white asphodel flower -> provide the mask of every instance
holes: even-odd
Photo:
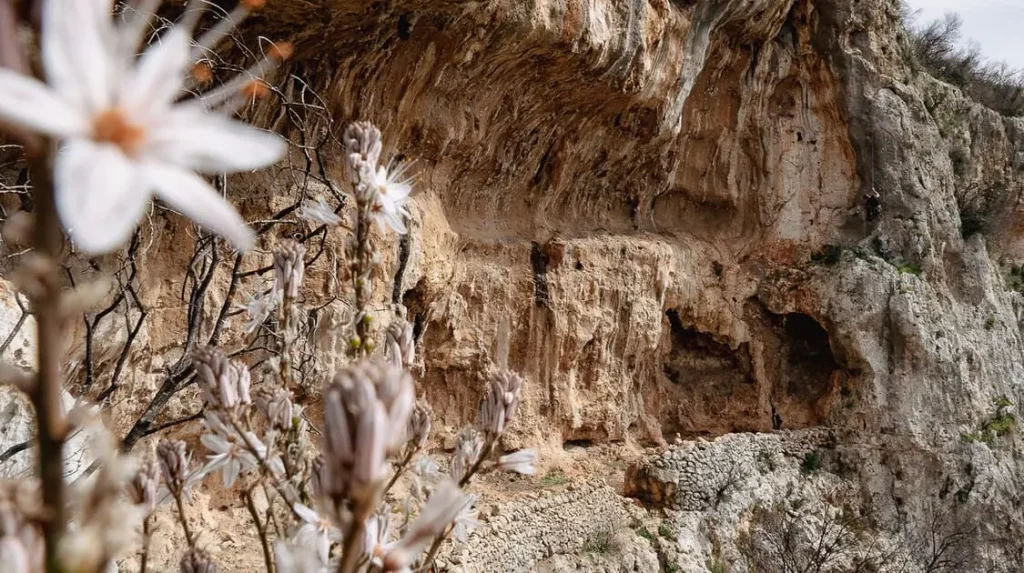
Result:
[[[279,540],[275,544],[275,560],[276,570],[280,573],[319,573],[326,570],[320,563],[314,550],[295,543],[289,543]]]
[[[248,316],[245,326],[245,333],[250,334],[256,331],[267,319],[273,311],[276,305],[275,297],[271,294],[261,296],[253,294],[249,294],[247,303],[244,308]]]
[[[209,95],[213,99],[176,100],[185,93],[186,79],[191,68],[190,25],[180,24],[165,33],[135,61],[134,53],[151,14],[140,15],[123,25],[114,26],[111,0],[76,0],[43,2],[41,49],[48,85],[6,69],[0,69],[0,122],[63,140],[54,168],[56,202],[61,221],[77,247],[92,255],[114,250],[130,236],[154,195],[195,221],[225,237],[241,250],[253,246],[254,235],[236,211],[199,175],[247,171],[270,165],[283,156],[287,146],[281,138],[229,118],[240,92],[250,81],[229,81]],[[208,47],[221,37],[200,39]]]
[[[296,504],[294,508],[295,512],[302,520],[303,524],[295,534],[294,542],[298,545],[315,549],[317,555],[321,563],[328,563],[330,547],[333,542],[342,540],[341,533],[331,522],[328,518],[322,516],[314,510],[302,504]]]
[[[514,472],[526,475],[534,475],[536,471],[535,465],[537,458],[536,452],[531,449],[524,449],[512,453],[504,455],[498,458],[497,467],[502,470]]]
[[[363,548],[364,556],[369,558],[371,566],[375,568],[383,568],[383,556],[394,546],[395,542],[391,541],[392,533],[389,513],[373,514],[366,520],[363,541]]]
[[[228,440],[216,434],[203,434],[199,440],[214,454],[208,456],[208,462],[203,469],[203,473],[208,474],[222,468],[224,486],[230,488],[240,474],[244,471],[257,468],[257,461],[254,456],[241,445],[232,440]]]
[[[308,201],[303,204],[299,211],[299,216],[316,224],[323,225],[338,226],[341,221],[341,217],[336,214],[321,198],[315,201]]]
[[[464,504],[455,519],[452,532],[454,537],[460,542],[466,542],[470,533],[483,523],[477,519],[478,512],[475,508],[478,498],[478,494],[469,494],[465,500]]]
[[[396,167],[389,169],[382,166],[377,169],[372,182],[374,194],[374,199],[371,209],[372,216],[377,219],[382,228],[386,225],[399,234],[404,234],[408,231],[404,218],[410,216],[406,204],[412,189],[412,179],[404,176],[409,164],[401,164]]]

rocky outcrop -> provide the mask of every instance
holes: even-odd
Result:
[[[455,547],[448,556],[442,556],[442,569],[455,572],[490,571],[565,570],[565,561],[580,561],[583,554],[582,563],[588,571],[658,571],[658,559],[652,548],[630,530],[632,521],[631,512],[637,511],[613,489],[604,484],[576,484],[563,492],[544,492],[519,497],[514,501],[497,507],[485,518],[485,525],[473,531],[466,543]]]
[[[808,456],[816,456],[819,449],[832,445],[832,438],[826,431],[810,430],[769,434],[728,434],[714,441],[689,442],[676,446],[672,446],[652,458],[630,468],[625,479],[625,495],[640,499],[650,506],[688,511],[704,511],[717,504],[721,496],[756,471],[757,466],[772,464],[780,456],[801,460]]]

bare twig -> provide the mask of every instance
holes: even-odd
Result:
[[[252,518],[258,534],[261,543],[266,569],[268,573],[274,573],[274,562],[267,535],[267,531],[266,524],[261,522],[259,515],[252,498],[251,494],[251,490],[243,490],[241,495]]]

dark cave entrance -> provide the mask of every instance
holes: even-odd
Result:
[[[833,354],[828,331],[810,315],[799,313],[773,314],[756,303],[748,307],[747,321],[751,328],[751,342],[731,346],[727,341],[696,328],[679,310],[671,309],[665,313],[667,352],[662,363],[661,395],[656,405],[663,437],[671,441],[677,433],[683,437],[714,436],[734,432],[805,428],[824,424],[838,393],[844,371]]]
[[[662,364],[663,386],[666,396],[661,405],[659,419],[664,437],[671,438],[677,433],[684,436],[703,435],[715,435],[735,431],[749,431],[758,429],[756,418],[757,390],[753,377],[749,347],[745,343],[735,348],[688,323],[676,309],[670,309],[665,314],[668,325],[670,349]]]

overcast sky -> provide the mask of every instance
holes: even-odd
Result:
[[[922,10],[918,22],[922,23],[941,18],[947,12],[955,12],[961,15],[964,23],[963,30],[964,39],[976,42],[981,48],[983,54],[991,60],[1004,61],[1016,68],[1024,69],[1024,0],[907,0],[913,8]]]

